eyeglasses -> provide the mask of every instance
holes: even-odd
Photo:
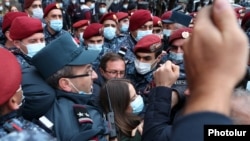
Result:
[[[64,76],[66,77],[64,78],[70,78],[74,79],[72,78],[85,77],[92,76],[93,69],[91,69],[86,72],[88,73],[77,75]]]
[[[119,75],[117,74],[121,75],[125,75],[125,71],[104,71],[112,75]]]

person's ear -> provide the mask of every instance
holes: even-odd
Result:
[[[6,38],[10,41],[14,41],[10,38],[10,33],[11,32],[7,31],[5,33]]]
[[[20,49],[21,49],[21,44],[20,46],[21,42],[18,40],[13,40],[13,42],[14,46]]]
[[[49,24],[49,20],[48,17],[45,17],[44,19],[46,24]]]
[[[101,75],[103,76],[105,72],[102,68],[99,68]]]
[[[63,90],[67,92],[73,91],[72,90],[72,89],[70,85],[70,80],[67,78],[60,78],[59,81],[58,85],[60,85],[58,87]]]
[[[19,109],[19,103],[20,105],[19,101],[20,102],[19,96],[18,98],[17,94],[14,94],[9,100],[7,103],[7,107],[12,111]]]

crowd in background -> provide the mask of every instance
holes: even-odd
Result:
[[[210,75],[212,80],[217,73],[209,73],[209,69],[219,69],[223,63],[212,66],[213,57],[203,55],[207,51],[219,58],[218,52],[204,49],[204,53],[201,46],[213,48],[211,42],[221,47],[217,30],[205,37],[203,32],[202,17],[197,16],[199,10],[205,9],[203,13],[208,12],[207,6],[211,5],[213,1],[169,1],[159,0],[155,1],[129,0],[55,0],[21,0],[17,2],[10,2],[6,0],[0,6],[2,14],[0,59],[0,67],[4,68],[0,75],[3,80],[0,84],[4,86],[0,94],[0,136],[5,140],[21,137],[20,131],[25,130],[24,136],[28,138],[46,138],[46,140],[75,141],[84,140],[107,141],[135,141],[168,140],[180,137],[173,132],[172,126],[187,113],[207,107],[206,102],[200,102],[201,107],[185,107],[187,103],[191,105],[196,105],[187,99],[193,99],[203,87],[194,87],[206,83]],[[249,112],[241,107],[247,107],[250,87],[250,75],[248,67],[250,61],[248,61],[244,69],[242,65],[236,79],[228,82],[222,73],[219,81],[214,82],[223,88],[219,82],[224,80],[229,91],[223,91],[229,96],[229,92],[234,93],[232,98],[228,98],[224,104],[230,103],[225,109],[223,104],[218,111],[229,116],[233,122],[223,116],[217,116],[227,123],[238,124],[249,124]],[[247,49],[247,37],[250,37],[250,14],[244,6],[228,9],[229,22],[237,34],[239,46],[242,51]],[[213,23],[216,27],[223,23],[218,22],[219,13],[211,15],[215,18],[210,22],[204,22],[211,31],[215,30],[208,24]],[[210,116],[210,113],[191,115],[196,119],[202,117]],[[197,132],[201,132],[199,122],[189,121],[197,128]],[[188,124],[181,126],[176,125],[175,130],[182,132]],[[208,122],[215,120],[216,114],[212,114]],[[246,61],[248,52],[244,52],[242,59]],[[231,47],[237,44],[224,43],[227,46]],[[208,67],[203,63],[208,58]],[[192,55],[200,59],[193,59]],[[211,90],[215,89],[211,83]],[[230,72],[236,71],[233,67]],[[228,38],[228,42],[234,42]],[[210,16],[203,16],[207,17],[211,21]],[[193,47],[201,48],[197,50]],[[188,41],[188,45],[184,44]]]

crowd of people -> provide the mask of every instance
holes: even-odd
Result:
[[[4,37],[0,50],[0,76],[1,80],[0,97],[0,140],[14,140],[24,135],[23,140],[70,141],[140,141],[167,140],[180,141],[187,140],[198,141],[203,140],[204,133],[203,124],[250,124],[249,118],[250,114],[249,110],[241,107],[248,107],[249,99],[248,87],[250,78],[248,68],[249,62],[249,29],[250,13],[244,13],[244,8],[234,10],[227,0],[215,0],[212,5],[203,7],[199,12],[187,13],[181,10],[167,10],[160,15],[156,15],[146,7],[143,1],[132,2],[115,0],[110,3],[103,1],[84,0],[67,2],[57,1],[25,0],[21,3],[23,11],[10,11],[3,16],[2,31]]]

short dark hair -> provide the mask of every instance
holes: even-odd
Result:
[[[59,79],[66,76],[70,76],[73,75],[73,66],[65,66],[65,67],[59,70],[55,73],[46,79],[46,82],[54,88],[57,89],[59,86]]]
[[[99,67],[103,70],[106,70],[108,60],[109,61],[115,61],[120,60],[124,61],[125,64],[125,61],[123,57],[116,53],[110,52],[109,52],[107,53],[101,58]]]

